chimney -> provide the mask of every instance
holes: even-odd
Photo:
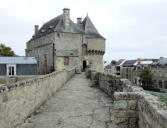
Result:
[[[39,25],[34,25],[34,27],[35,35],[36,35],[39,29]]]
[[[79,17],[77,19],[77,24],[81,24],[82,23],[82,19],[83,18]]]
[[[139,57],[137,61],[138,63],[139,66],[141,63],[141,59]]]
[[[70,29],[70,9],[68,8],[64,8],[63,11],[64,18],[63,19],[64,23],[65,31],[69,31]]]

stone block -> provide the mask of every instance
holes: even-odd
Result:
[[[126,124],[127,126],[128,122],[128,118],[114,118],[114,123],[118,125],[119,124]]]
[[[137,106],[137,101],[135,100],[129,100],[128,103],[128,109],[132,110],[136,110]]]
[[[114,95],[115,100],[138,100],[141,94],[136,92],[115,92]]]
[[[138,126],[134,125],[130,125],[120,124],[118,125],[117,125],[113,128],[138,128]]]
[[[99,85],[98,80],[93,80],[92,83],[91,87],[98,87]]]
[[[0,94],[0,104],[4,102],[8,101],[8,97],[7,92],[3,92],[1,93]]]
[[[134,118],[138,117],[137,111],[129,110],[115,110],[114,115],[114,117],[125,118]]]
[[[137,125],[137,118],[129,118],[129,122],[128,123],[132,125]]]
[[[114,101],[114,109],[117,110],[123,109],[123,110],[128,108],[128,102],[125,100],[120,100],[118,101]]]

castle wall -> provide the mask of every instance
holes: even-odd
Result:
[[[80,57],[81,55],[81,47],[83,40],[82,34],[78,34],[66,33],[55,33],[55,49],[58,50],[72,50],[77,49],[79,53]]]
[[[5,85],[0,87],[0,127],[3,128],[14,128],[20,124],[24,122],[25,119],[29,116],[48,99],[54,94],[55,94],[57,90],[63,86],[75,73],[75,69],[71,69],[71,70],[60,71],[58,72],[54,72],[50,74],[42,76],[38,78],[32,79],[23,82],[15,83],[11,84],[13,85]]]
[[[89,54],[86,56],[86,57],[89,63],[91,63],[91,67],[90,68],[94,70],[101,71],[103,71],[103,55],[95,55],[91,54],[93,55]]]
[[[56,60],[56,64],[57,68],[55,69],[59,70],[68,69],[75,67],[80,64],[80,59],[77,57],[69,57],[69,64],[67,65],[64,64],[64,59],[66,58],[62,57],[57,57]]]
[[[78,57],[70,57],[69,55],[69,65],[64,65],[64,57],[58,57],[55,55],[56,56],[55,59],[55,64],[56,70],[63,70],[61,69],[76,67],[76,66],[81,67],[81,63],[82,63],[81,59],[82,53],[82,45],[84,41],[84,39],[82,38],[84,38],[82,34],[78,34],[66,33],[55,33],[55,49],[58,50],[77,50],[78,52]]]
[[[89,38],[87,39],[88,43],[88,50],[96,50],[105,51],[105,39],[101,38]]]
[[[113,110],[114,117],[113,124],[114,122],[116,128],[167,128],[167,114],[166,109],[167,111],[167,106],[166,104],[159,101],[158,97],[156,97],[152,95],[147,93],[141,88],[137,86],[134,86],[129,80],[125,79],[119,79],[121,78],[115,75],[107,74],[90,70],[87,70],[86,75],[87,77],[91,79],[92,83],[92,86],[94,86],[98,87],[108,94],[114,102],[114,112]]]
[[[29,56],[35,56],[38,62],[38,73],[41,74],[45,74],[51,72],[53,68],[56,70],[61,70],[66,68],[70,68],[78,66],[81,70],[83,65],[83,61],[85,60],[92,64],[91,67],[96,70],[101,71],[103,70],[103,55],[98,53],[94,54],[90,53],[92,54],[87,53],[87,55],[83,56],[82,49],[83,44],[87,44],[87,50],[95,50],[99,52],[100,51],[105,51],[105,40],[101,38],[86,38],[86,36],[82,34],[65,33],[61,33],[55,32],[28,42],[27,44],[26,55]],[[77,50],[78,52],[78,57],[70,57],[69,55],[69,65],[64,65],[64,58],[68,56],[65,55],[59,58],[56,54],[56,50],[57,52],[59,50],[65,50],[63,51],[72,50]]]
[[[34,40],[30,41],[27,43],[26,56],[32,56],[36,58],[37,59],[38,67],[38,74],[45,74],[51,72],[51,69],[52,71],[54,67],[53,56],[54,58],[53,54],[54,50],[53,52],[53,45],[55,42],[55,38],[54,33],[50,33],[52,34],[49,34],[45,36],[38,38]]]
[[[99,71],[103,71],[103,54],[99,53],[99,51],[103,51],[104,53],[105,49],[105,39],[101,38],[87,38],[88,43],[87,46],[88,44],[87,49],[89,50],[93,50],[98,52],[92,53],[88,53],[87,57],[89,62],[91,63],[91,69]]]

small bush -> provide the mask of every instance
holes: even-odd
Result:
[[[157,92],[160,92],[160,89],[159,88],[155,88],[151,86],[143,86],[141,87],[145,90]]]

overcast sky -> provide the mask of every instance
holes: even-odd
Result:
[[[0,43],[3,43],[9,46],[19,55],[25,55],[26,42],[31,38],[34,32],[34,25],[36,24],[41,25],[51,19],[63,13],[62,9],[66,7],[71,9],[70,13],[72,21],[76,22],[76,17],[85,17],[87,13],[91,19],[101,35],[103,35],[106,39],[106,52],[104,58],[106,60],[111,60],[115,59],[117,60],[123,58],[127,59],[146,58],[159,58],[160,56],[167,57],[167,0],[81,0],[17,0],[0,0]]]

